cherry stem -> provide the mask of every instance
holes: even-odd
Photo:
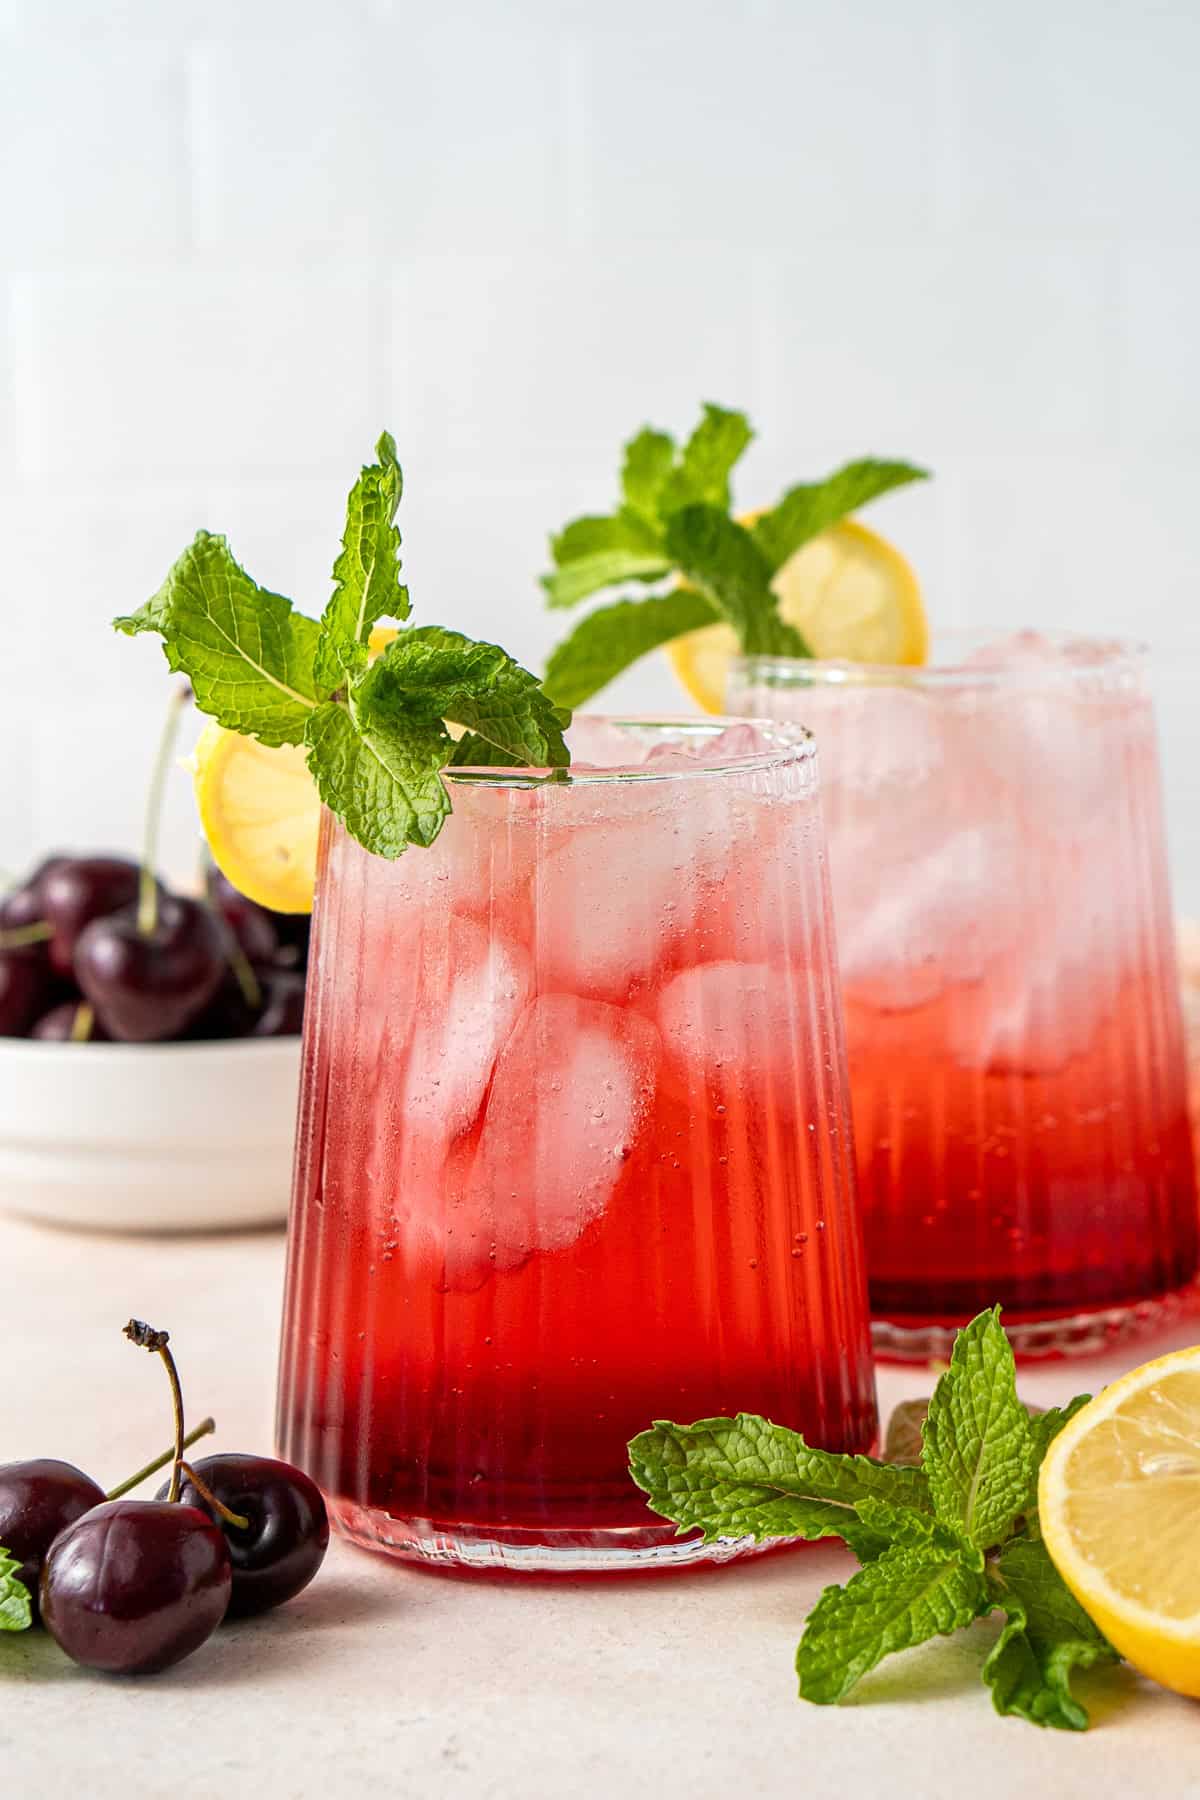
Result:
[[[215,904],[210,901],[204,901],[221,937],[225,956],[246,1004],[256,1013],[261,1007],[263,999],[262,989],[252,964],[242,948],[233,929]]]
[[[182,1394],[176,1365],[169,1347],[169,1333],[152,1327],[142,1321],[131,1319],[124,1328],[124,1334],[137,1345],[158,1354],[166,1367],[171,1387],[175,1426],[174,1463],[168,1500],[175,1503],[179,1498],[179,1467],[184,1451],[184,1416]]]
[[[85,1001],[77,1005],[71,1027],[69,1042],[86,1042],[91,1038],[94,1022],[94,1010]]]
[[[119,1498],[174,1461],[176,1456],[175,1446],[172,1446],[138,1471],[106,1494],[106,1499],[111,1500]],[[215,1421],[209,1416],[190,1431],[183,1440],[183,1448],[188,1448],[201,1438],[216,1431]]]
[[[147,795],[137,909],[138,931],[147,936],[155,930],[158,913],[157,852],[165,783],[182,713],[191,698],[191,689],[185,685],[172,692]]]
[[[251,1523],[249,1517],[233,1511],[220,1500],[209,1486],[187,1462],[179,1461],[178,1469],[223,1522],[237,1529],[249,1531]]]
[[[51,939],[54,935],[54,927],[47,921],[35,921],[23,926],[13,927],[6,930],[0,930],[0,950],[15,950],[31,946]]]

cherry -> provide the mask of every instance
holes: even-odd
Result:
[[[149,925],[142,908],[130,906],[107,917],[93,919],[80,936],[75,953],[75,972],[80,986],[104,1027],[118,1040],[138,1043],[176,1037],[214,995],[226,966],[220,930],[204,903],[170,895],[159,895]]]
[[[131,903],[138,895],[140,870],[137,863],[123,857],[93,856],[57,860],[37,883],[42,916],[54,931],[47,947],[52,968],[61,976],[72,975],[74,950],[83,931],[93,920],[113,913]]]
[[[302,1030],[306,982],[304,973],[292,970],[278,970],[266,975],[263,984],[264,1000],[262,1010],[252,1029],[255,1036],[268,1037],[295,1035]]]
[[[30,1593],[35,1618],[38,1604],[38,1580],[43,1560],[58,1534],[106,1498],[103,1491],[91,1478],[71,1463],[49,1459],[35,1459],[0,1464],[0,1542],[21,1565],[16,1572]]]
[[[54,931],[45,919],[39,883],[36,876],[6,894],[0,900],[0,938],[9,953],[17,954],[44,967],[49,965],[48,942]]]
[[[0,950],[0,1036],[24,1036],[51,1000],[50,981],[46,968],[18,950]]]
[[[54,1639],[79,1664],[113,1673],[147,1673],[165,1668],[187,1656],[211,1635],[227,1611],[232,1585],[231,1560],[224,1536],[204,1512],[179,1502],[180,1472],[185,1445],[213,1427],[210,1419],[185,1437],[182,1392],[167,1333],[131,1319],[124,1330],[133,1343],[160,1356],[170,1381],[174,1420],[173,1472],[167,1500],[141,1501],[120,1497],[162,1464],[162,1457],[132,1477],[104,1501],[82,1515],[54,1540],[40,1572],[40,1601],[43,1620]]]
[[[210,1456],[190,1466],[184,1465],[185,1477],[180,1491],[183,1502],[208,1513],[225,1530],[233,1571],[229,1616],[247,1616],[268,1610],[293,1598],[310,1582],[323,1561],[329,1541],[329,1525],[325,1504],[317,1486],[304,1472],[282,1461],[246,1454],[229,1453]]]
[[[43,1622],[61,1648],[79,1664],[111,1673],[140,1674],[161,1670],[181,1660],[202,1644],[219,1625],[229,1605],[232,1582],[230,1553],[223,1533],[197,1508],[177,1503],[120,1499],[96,1505],[55,1538],[41,1570],[40,1601]]]
[[[94,1010],[88,1003],[80,1001],[67,1001],[55,1006],[40,1017],[34,1025],[30,1034],[36,1040],[58,1042],[94,1042],[109,1041],[108,1034],[96,1018]]]
[[[280,940],[271,914],[239,891],[218,868],[210,866],[205,873],[205,889],[208,900],[229,926],[245,956],[252,965],[270,964],[274,961],[279,951]]]
[[[253,1004],[242,985],[232,971],[227,970],[212,998],[188,1025],[186,1035],[189,1040],[222,1040],[245,1037],[251,1033],[259,1016],[262,995],[259,989],[259,1005]]]

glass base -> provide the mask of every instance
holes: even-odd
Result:
[[[1028,1360],[1094,1356],[1162,1331],[1200,1300],[1200,1282],[1159,1296],[1066,1315],[1003,1313],[1004,1327],[1017,1357]],[[876,1356],[884,1361],[911,1363],[949,1359],[957,1330],[969,1321],[914,1317],[872,1320],[872,1337]]]
[[[781,1540],[759,1543],[750,1538],[717,1540],[708,1544],[697,1538],[679,1538],[670,1524],[582,1531],[467,1525],[453,1522],[393,1517],[382,1510],[327,1496],[331,1521],[340,1534],[362,1548],[427,1566],[484,1573],[577,1574],[679,1569],[722,1563],[778,1548]]]

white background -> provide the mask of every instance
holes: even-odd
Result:
[[[419,616],[491,635],[537,664],[561,625],[540,611],[546,530],[610,500],[620,439],[645,419],[686,431],[703,397],[748,408],[760,433],[739,483],[747,505],[865,451],[926,461],[938,479],[872,510],[916,562],[938,622],[1072,625],[1148,636],[1165,674],[1163,722],[1180,899],[1200,912],[1200,779],[1195,777],[1197,496],[1200,491],[1200,4],[1164,0],[560,0],[415,4],[413,0],[0,0],[0,865],[16,866],[38,846],[133,842],[166,685],[155,645],[112,638],[105,621],[147,597],[197,525],[223,530],[256,577],[315,611],[323,604],[347,486],[384,425],[395,431],[406,472],[405,557]],[[624,703],[671,704],[669,680],[657,665],[624,689]],[[182,779],[174,794],[169,857],[186,861],[190,819]]]

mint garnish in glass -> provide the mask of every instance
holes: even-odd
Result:
[[[588,614],[555,649],[546,668],[545,690],[565,705],[579,706],[643,655],[701,627],[724,621],[734,627],[743,653],[803,657],[812,653],[800,632],[781,617],[771,584],[781,568],[804,544],[875,497],[926,476],[926,471],[906,462],[864,458],[847,463],[820,482],[796,485],[750,523],[731,517],[730,474],[754,435],[744,414],[708,404],[695,431],[680,448],[668,434],[646,427],[625,445],[617,506],[611,514],[578,518],[550,540],[555,569],[542,578],[550,606],[568,607],[623,582],[669,584],[653,594],[617,599]]]
[[[260,586],[239,566],[224,538],[202,530],[174,564],[160,590],[136,612],[113,622],[124,633],[158,632],[170,667],[188,676],[198,708],[226,727],[272,745],[303,744],[321,799],[369,851],[393,859],[410,844],[431,845],[451,809],[441,770],[453,765],[561,767],[571,760],[563,737],[571,714],[548,698],[537,679],[498,647],[438,626],[411,626],[409,589],[400,581],[400,534],[394,522],[403,484],[393,439],[385,432],[377,445],[377,462],[364,468],[349,497],[341,552],[334,566],[334,591],[319,621],[298,612],[289,600]],[[403,627],[373,662],[368,649],[372,628],[384,618]]]

